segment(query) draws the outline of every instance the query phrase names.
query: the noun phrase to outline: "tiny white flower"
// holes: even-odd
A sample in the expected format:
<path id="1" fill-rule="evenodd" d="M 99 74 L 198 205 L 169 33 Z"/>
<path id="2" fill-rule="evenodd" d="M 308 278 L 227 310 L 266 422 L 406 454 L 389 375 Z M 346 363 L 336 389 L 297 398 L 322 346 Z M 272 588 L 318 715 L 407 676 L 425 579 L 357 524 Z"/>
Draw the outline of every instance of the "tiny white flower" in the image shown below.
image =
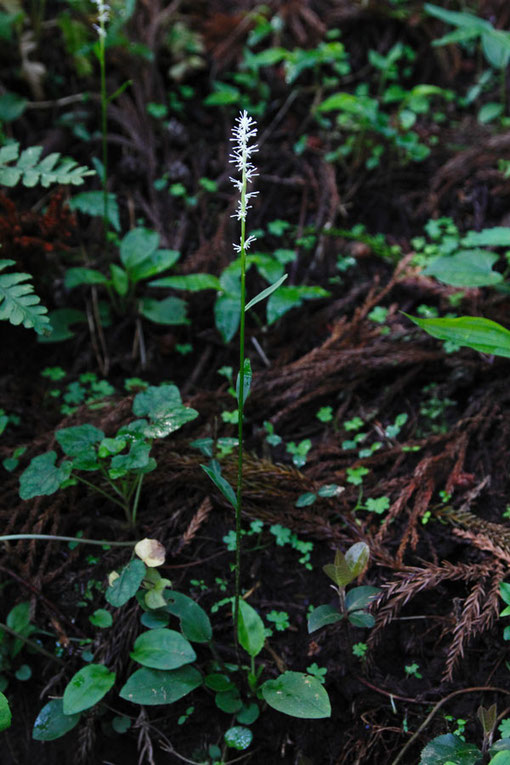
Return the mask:
<path id="1" fill-rule="evenodd" d="M 229 160 L 241 174 L 241 179 L 230 179 L 241 195 L 235 214 L 231 217 L 235 217 L 239 220 L 244 221 L 248 210 L 252 206 L 247 203 L 259 192 L 247 192 L 246 187 L 253 179 L 257 175 L 255 166 L 251 163 L 251 155 L 259 150 L 256 144 L 249 146 L 249 141 L 256 136 L 257 130 L 255 121 L 248 115 L 245 110 L 237 118 L 232 133 L 232 138 L 230 139 L 234 144 Z"/>
<path id="2" fill-rule="evenodd" d="M 244 245 L 244 249 L 247 250 L 254 241 L 256 241 L 256 237 L 254 235 L 250 235 L 245 241 Z M 233 247 L 236 252 L 236 253 L 240 253 L 242 248 L 240 244 L 234 244 Z"/>

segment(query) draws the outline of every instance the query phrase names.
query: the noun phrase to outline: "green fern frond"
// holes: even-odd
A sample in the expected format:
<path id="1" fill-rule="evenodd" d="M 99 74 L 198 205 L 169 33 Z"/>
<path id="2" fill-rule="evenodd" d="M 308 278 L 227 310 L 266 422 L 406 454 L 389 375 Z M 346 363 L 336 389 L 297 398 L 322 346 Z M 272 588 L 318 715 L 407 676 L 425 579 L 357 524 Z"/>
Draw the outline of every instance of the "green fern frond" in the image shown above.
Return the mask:
<path id="1" fill-rule="evenodd" d="M 32 283 L 26 281 L 32 278 L 28 273 L 13 272 L 0 275 L 0 320 L 8 320 L 14 325 L 22 324 L 27 328 L 32 328 L 39 334 L 50 334 L 51 326 L 47 313 L 47 308 L 40 303 L 40 299 L 34 292 L 34 287 Z M 0 271 L 14 264 L 14 260 L 0 260 Z"/>
<path id="2" fill-rule="evenodd" d="M 43 148 L 39 146 L 29 147 L 20 153 L 19 143 L 15 142 L 0 148 L 0 184 L 10 187 L 16 186 L 21 180 L 25 187 L 33 187 L 39 184 L 46 188 L 55 183 L 64 184 L 81 185 L 85 177 L 94 173 L 94 171 L 82 166 L 78 166 L 77 162 L 69 158 L 61 158 L 60 153 L 51 153 L 39 162 Z"/>

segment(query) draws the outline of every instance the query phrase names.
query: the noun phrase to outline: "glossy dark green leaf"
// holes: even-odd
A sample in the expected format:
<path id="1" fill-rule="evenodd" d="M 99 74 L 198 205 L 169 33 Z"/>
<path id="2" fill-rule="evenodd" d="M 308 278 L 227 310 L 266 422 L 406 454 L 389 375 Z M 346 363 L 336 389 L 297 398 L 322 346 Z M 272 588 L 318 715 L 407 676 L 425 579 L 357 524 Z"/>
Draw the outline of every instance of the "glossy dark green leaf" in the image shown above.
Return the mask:
<path id="1" fill-rule="evenodd" d="M 454 318 L 422 319 L 405 314 L 404 315 L 432 336 L 443 341 L 449 341 L 457 345 L 468 347 L 480 352 L 497 356 L 510 357 L 510 331 L 494 321 L 479 317 L 465 316 Z"/>
<path id="2" fill-rule="evenodd" d="M 308 632 L 311 633 L 327 625 L 335 623 L 342 620 L 343 616 L 337 609 L 330 605 L 326 604 L 326 605 L 319 606 L 313 610 L 308 618 Z"/>
<path id="3" fill-rule="evenodd" d="M 33 727 L 32 738 L 38 741 L 51 741 L 62 737 L 76 726 L 80 718 L 80 714 L 78 713 L 67 715 L 63 713 L 63 702 L 61 698 L 53 699 L 44 706 L 39 713 Z"/>
<path id="4" fill-rule="evenodd" d="M 76 714 L 92 707 L 102 699 L 111 688 L 115 681 L 115 673 L 110 671 L 106 666 L 99 664 L 89 664 L 77 672 L 70 681 L 66 687 L 63 697 L 63 710 L 64 714 L 69 715 Z"/>
<path id="5" fill-rule="evenodd" d="M 135 641 L 130 657 L 138 663 L 150 668 L 164 670 L 172 670 L 191 663 L 196 659 L 196 655 L 190 643 L 178 632 L 164 628 L 156 628 L 141 634 Z"/>
<path id="6" fill-rule="evenodd" d="M 432 739 L 422 751 L 419 765 L 444 765 L 448 761 L 452 762 L 456 765 L 478 765 L 482 753 L 473 745 L 465 742 L 458 736 L 451 734 L 445 734 Z"/>
<path id="7" fill-rule="evenodd" d="M 143 562 L 139 559 L 135 558 L 121 571 L 119 576 L 107 589 L 105 595 L 106 600 L 112 605 L 116 607 L 121 607 L 132 597 L 136 594 L 141 584 L 146 572 L 146 568 Z"/>
<path id="8" fill-rule="evenodd" d="M 290 716 L 305 719 L 319 719 L 331 716 L 331 707 L 328 695 L 322 684 L 313 676 L 298 672 L 288 672 L 284 673 L 274 680 L 268 680 L 260 687 L 264 700 L 273 708 Z"/>
<path id="9" fill-rule="evenodd" d="M 141 315 L 155 323 L 163 325 L 176 326 L 189 324 L 189 320 L 187 317 L 187 303 L 183 300 L 174 296 L 170 296 L 162 300 L 145 297 L 140 302 L 139 308 Z"/>
<path id="10" fill-rule="evenodd" d="M 188 640 L 200 643 L 206 643 L 210 641 L 212 637 L 212 627 L 208 616 L 204 609 L 191 598 L 181 593 L 170 590 L 165 591 L 165 599 L 167 603 L 166 609 L 172 614 L 178 617 L 180 621 L 181 630 Z"/>
<path id="11" fill-rule="evenodd" d="M 5 695 L 0 691 L 0 732 L 5 730 L 9 728 L 11 724 L 12 716 L 8 701 Z"/>
<path id="12" fill-rule="evenodd" d="M 239 611 L 238 634 L 239 643 L 250 656 L 254 657 L 258 655 L 262 649 L 265 641 L 265 630 L 263 621 L 255 609 L 245 601 L 241 599 L 239 602 Z"/>
<path id="13" fill-rule="evenodd" d="M 128 680 L 119 693 L 120 697 L 133 703 L 145 705 L 158 705 L 171 704 L 190 693 L 202 684 L 202 677 L 199 671 L 191 666 L 187 665 L 177 669 L 168 671 L 145 668 L 136 671 Z"/>

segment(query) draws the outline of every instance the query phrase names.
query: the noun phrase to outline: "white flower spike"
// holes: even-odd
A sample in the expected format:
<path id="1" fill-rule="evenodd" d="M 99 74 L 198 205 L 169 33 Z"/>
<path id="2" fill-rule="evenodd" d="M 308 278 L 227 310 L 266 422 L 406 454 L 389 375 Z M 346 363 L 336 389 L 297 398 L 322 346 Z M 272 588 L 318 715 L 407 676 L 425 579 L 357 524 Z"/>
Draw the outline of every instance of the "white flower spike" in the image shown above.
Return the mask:
<path id="1" fill-rule="evenodd" d="M 241 174 L 241 179 L 230 179 L 241 194 L 236 212 L 233 216 L 242 221 L 246 220 L 247 210 L 251 207 L 247 202 L 259 192 L 247 192 L 247 186 L 257 174 L 255 166 L 251 163 L 251 155 L 259 150 L 256 144 L 249 146 L 248 142 L 257 135 L 256 122 L 244 111 L 236 118 L 236 123 L 232 131 L 233 136 L 230 140 L 235 143 L 229 160 Z M 244 246 L 246 248 L 254 241 L 254 237 L 249 237 Z M 235 245 L 235 250 L 239 252 L 240 245 Z"/>
<path id="2" fill-rule="evenodd" d="M 97 19 L 99 23 L 93 25 L 99 36 L 103 38 L 106 36 L 106 32 L 105 27 L 110 17 L 110 6 L 102 0 L 91 0 L 97 6 L 98 10 L 98 14 Z"/>

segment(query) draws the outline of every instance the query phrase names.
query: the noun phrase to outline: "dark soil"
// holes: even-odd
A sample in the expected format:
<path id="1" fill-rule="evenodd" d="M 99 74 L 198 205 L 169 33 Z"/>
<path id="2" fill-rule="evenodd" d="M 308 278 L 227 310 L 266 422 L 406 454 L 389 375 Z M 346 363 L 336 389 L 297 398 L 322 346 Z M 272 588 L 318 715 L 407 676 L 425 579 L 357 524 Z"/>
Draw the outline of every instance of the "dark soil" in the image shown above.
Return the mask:
<path id="1" fill-rule="evenodd" d="M 502 515 L 509 497 L 508 452 L 510 443 L 508 361 L 465 350 L 449 352 L 405 319 L 423 303 L 447 313 L 454 290 L 426 277 L 410 262 L 411 240 L 431 217 L 450 216 L 462 231 L 507 224 L 510 182 L 498 168 L 498 159 L 510 160 L 510 134 L 497 126 L 478 124 L 475 110 L 446 105 L 444 123 L 420 117 L 418 130 L 438 137 L 427 160 L 407 163 L 388 148 L 376 169 L 367 170 L 363 161 L 326 162 L 331 138 L 310 116 L 317 84 L 310 74 L 293 100 L 278 67 L 261 70 L 269 95 L 259 126 L 257 197 L 250 215 L 249 230 L 279 218 L 292 223 L 292 237 L 265 237 L 262 250 L 295 246 L 296 237 L 315 236 L 289 267 L 289 284 L 323 285 L 332 296 L 304 303 L 267 328 L 263 309 L 247 322 L 247 349 L 255 374 L 246 407 L 245 529 L 253 519 L 265 522 L 261 536 L 245 536 L 241 584 L 260 613 L 287 611 L 291 629 L 273 634 L 260 656 L 268 678 L 285 669 L 303 671 L 314 662 L 327 669 L 326 684 L 333 710 L 330 720 L 304 721 L 266 710 L 252 726 L 254 738 L 244 762 L 310 765 L 391 765 L 409 743 L 400 763 L 413 765 L 427 741 L 466 720 L 465 739 L 482 744 L 476 709 L 496 703 L 501 718 L 509 715 L 508 675 L 499 590 L 510 561 L 510 530 Z M 124 378 L 138 376 L 153 384 L 171 380 L 200 417 L 154 447 L 158 468 L 145 479 L 136 536 L 160 539 L 168 553 L 160 572 L 207 609 L 232 589 L 232 556 L 221 539 L 234 527 L 233 512 L 199 467 L 204 458 L 190 444 L 195 438 L 235 436 L 235 426 L 222 422 L 221 412 L 235 408 L 220 367 L 238 365 L 237 338 L 225 345 L 214 325 L 212 292 L 188 295 L 190 325 L 172 327 L 143 323 L 145 356 L 141 354 L 134 315 L 118 316 L 104 331 L 104 345 L 81 324 L 73 338 L 58 344 L 40 344 L 35 334 L 3 322 L 0 407 L 20 419 L 0 437 L 0 458 L 26 445 L 18 470 L 3 473 L 0 512 L 4 533 L 39 533 L 131 540 L 116 508 L 77 485 L 51 497 L 22 502 L 18 494 L 19 474 L 34 456 L 54 447 L 54 430 L 89 421 L 110 434 L 129 419 L 132 396 L 123 394 Z M 141 2 L 125 32 L 129 41 L 107 50 L 108 92 L 130 79 L 133 84 L 109 107 L 109 189 L 117 194 L 123 233 L 141 219 L 160 234 L 162 246 L 182 251 L 178 272 L 220 274 L 233 257 L 232 244 L 238 237 L 227 142 L 237 107 L 205 107 L 212 82 L 237 69 L 251 24 L 244 21 L 255 2 Z M 108 572 L 127 563 L 127 551 L 23 541 L 3 544 L 0 554 L 2 623 L 15 603 L 30 600 L 36 641 L 52 655 L 58 642 L 63 665 L 25 648 L 5 672 L 14 723 L 0 740 L 1 765 L 194 762 L 221 739 L 234 718 L 215 708 L 213 695 L 200 690 L 171 706 L 138 708 L 110 694 L 103 709 L 83 715 L 79 726 L 60 740 L 42 744 L 31 740 L 33 722 L 46 700 L 59 695 L 82 664 L 80 639 L 90 638 L 95 660 L 114 668 L 122 683 L 133 670 L 128 654 L 140 629 L 138 608 L 128 605 L 116 611 L 112 629 L 94 629 L 87 617 L 105 604 L 103 590 Z M 279 45 L 312 49 L 337 27 L 350 57 L 355 84 L 375 75 L 366 65 L 369 48 L 385 53 L 400 40 L 418 53 L 409 87 L 426 81 L 464 94 L 478 74 L 476 59 L 458 48 L 431 48 L 431 40 L 445 33 L 443 24 L 423 15 L 422 3 L 314 1 L 269 4 L 286 22 Z M 7 191 L 0 212 L 2 254 L 33 275 L 37 293 L 49 308 L 93 306 L 89 289 L 66 291 L 62 278 L 70 265 L 101 267 L 113 245 L 105 242 L 100 218 L 72 217 L 65 204 L 74 189 L 43 192 L 20 187 Z M 0 56 L 2 86 L 30 99 L 30 109 L 3 130 L 24 146 L 41 145 L 87 164 L 100 153 L 98 96 L 71 107 L 61 106 L 63 96 L 99 90 L 95 59 L 89 74 L 79 74 L 51 21 L 61 6 L 49 2 L 32 61 L 41 61 L 48 71 L 39 91 L 22 79 L 16 43 L 5 44 Z M 307 607 L 336 601 L 321 567 L 359 540 L 371 549 L 371 564 L 359 582 L 383 588 L 372 610 L 377 626 L 368 631 L 341 623 L 307 634 Z M 167 72 L 180 59 L 166 38 L 176 23 L 202 36 L 204 67 L 186 69 L 183 81 L 194 91 L 168 127 L 146 113 L 147 102 L 166 102 L 175 83 Z M 107 378 L 117 392 L 105 408 L 62 415 L 41 369 L 59 364 L 71 382 L 87 371 Z M 457 311 L 507 323 L 508 296 L 487 289 L 467 290 Z M 270 421 L 284 442 L 313 441 L 305 467 L 296 470 L 283 446 L 270 447 L 263 422 Z M 279 524 L 314 544 L 309 571 L 295 550 L 275 544 L 270 525 Z M 357 510 L 360 488 L 348 482 L 347 468 L 366 466 L 362 499 L 389 496 L 391 506 L 383 515 Z M 380 440 L 382 448 L 363 458 L 341 443 L 352 436 L 343 424 L 357 415 L 365 422 L 366 445 Z M 215 639 L 225 661 L 235 661 L 228 608 L 215 616 Z M 195 207 L 153 186 L 164 172 L 198 196 Z M 475 11 L 501 29 L 509 24 L 507 3 L 479 1 Z M 345 488 L 340 495 L 299 509 L 297 497 L 332 482 Z M 92 139 L 82 141 L 58 119 L 75 109 Z M 123 736 L 112 732 L 111 718 L 127 714 L 134 724 Z M 217 180 L 217 194 L 198 194 L 202 176 Z M 335 280 L 339 255 L 352 257 L 356 263 Z M 236 457 L 222 460 L 224 475 L 235 484 Z M 402 412 L 408 419 L 394 438 L 384 432 Z M 378 304 L 389 309 L 384 325 L 368 318 Z M 323 424 L 315 415 L 322 406 L 332 406 L 333 422 Z M 31 665 L 32 677 L 23 683 L 14 676 L 21 663 Z M 134 41 L 154 52 L 151 62 L 133 54 Z M 247 288 L 251 296 L 266 285 L 251 271 Z M 365 660 L 352 655 L 353 644 L 368 643 Z M 41 220 L 53 198 L 53 228 Z M 309 138 L 302 154 L 292 148 L 304 133 Z M 183 357 L 175 346 L 191 342 L 193 351 Z M 176 722 L 192 704 L 195 711 L 183 725 Z M 348 234 L 360 222 L 369 234 Z M 405 672 L 411 664 L 419 665 L 419 678 Z M 207 650 L 198 648 L 199 663 L 208 661 Z M 438 710 L 413 738 L 435 704 Z M 227 752 L 226 763 L 244 754 Z"/>

